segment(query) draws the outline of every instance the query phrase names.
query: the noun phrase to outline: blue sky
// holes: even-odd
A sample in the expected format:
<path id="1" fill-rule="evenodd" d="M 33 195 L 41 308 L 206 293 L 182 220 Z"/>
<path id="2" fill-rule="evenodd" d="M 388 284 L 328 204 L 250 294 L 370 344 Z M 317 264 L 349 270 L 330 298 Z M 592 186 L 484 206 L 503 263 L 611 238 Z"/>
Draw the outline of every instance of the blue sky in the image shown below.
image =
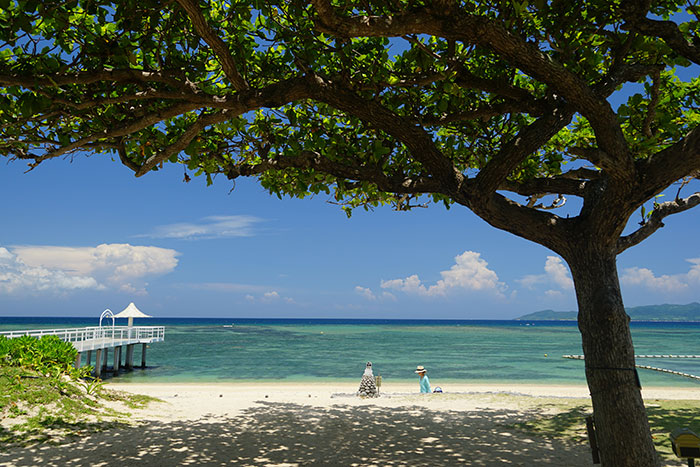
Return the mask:
<path id="1" fill-rule="evenodd" d="M 210 188 L 199 178 L 184 184 L 182 168 L 173 166 L 136 180 L 128 169 L 107 158 L 94 156 L 46 162 L 28 174 L 22 162 L 0 164 L 0 219 L 0 316 L 98 316 L 106 307 L 119 312 L 132 300 L 145 312 L 160 317 L 300 317 L 467 319 L 506 319 L 542 309 L 571 310 L 576 308 L 569 272 L 562 260 L 543 247 L 490 227 L 465 208 L 433 206 L 406 213 L 384 208 L 372 212 L 356 211 L 350 220 L 324 196 L 304 200 L 276 199 L 250 180 L 239 180 L 232 192 L 230 183 L 221 177 Z M 692 210 L 667 219 L 666 226 L 642 244 L 620 255 L 618 263 L 626 306 L 700 301 L 700 215 Z"/>

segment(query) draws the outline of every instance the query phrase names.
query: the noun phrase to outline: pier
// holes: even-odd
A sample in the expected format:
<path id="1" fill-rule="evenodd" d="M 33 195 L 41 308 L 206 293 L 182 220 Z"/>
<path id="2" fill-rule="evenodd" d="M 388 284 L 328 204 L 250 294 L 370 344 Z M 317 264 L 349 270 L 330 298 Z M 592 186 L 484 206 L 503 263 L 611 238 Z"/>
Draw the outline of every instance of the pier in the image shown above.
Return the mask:
<path id="1" fill-rule="evenodd" d="M 135 346 L 141 345 L 141 368 L 146 368 L 146 351 L 149 344 L 164 341 L 165 326 L 114 326 L 114 316 L 110 310 L 105 310 L 100 319 L 100 326 L 69 329 L 50 329 L 7 331 L 0 334 L 8 338 L 15 338 L 23 336 L 30 336 L 38 338 L 48 335 L 53 335 L 73 345 L 79 353 L 75 362 L 76 369 L 83 365 L 82 358 L 85 353 L 86 359 L 85 364 L 90 365 L 92 361 L 92 354 L 95 353 L 95 377 L 101 377 L 103 371 L 106 371 L 109 358 L 109 351 L 112 350 L 113 358 L 113 375 L 118 374 L 120 368 L 132 369 L 134 365 L 134 354 Z M 103 317 L 112 318 L 112 326 L 101 326 Z M 123 350 L 125 350 L 124 365 L 121 364 Z"/>

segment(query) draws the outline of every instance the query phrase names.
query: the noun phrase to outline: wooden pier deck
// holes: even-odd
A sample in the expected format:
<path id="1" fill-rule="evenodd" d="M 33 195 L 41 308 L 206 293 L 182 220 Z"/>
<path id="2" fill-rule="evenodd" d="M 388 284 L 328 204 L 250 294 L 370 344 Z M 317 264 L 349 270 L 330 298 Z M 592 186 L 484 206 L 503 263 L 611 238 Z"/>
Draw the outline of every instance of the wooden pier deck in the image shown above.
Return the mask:
<path id="1" fill-rule="evenodd" d="M 80 367 L 82 363 L 82 355 L 86 355 L 86 364 L 91 365 L 93 351 L 95 355 L 95 374 L 98 378 L 107 367 L 109 349 L 113 350 L 113 371 L 116 375 L 121 367 L 129 369 L 133 368 L 134 346 L 142 344 L 141 357 L 141 367 L 146 367 L 146 351 L 148 344 L 164 341 L 164 326 L 103 326 L 68 329 L 45 329 L 12 331 L 0 332 L 0 334 L 8 338 L 14 338 L 27 335 L 39 338 L 46 335 L 54 335 L 74 346 L 79 353 L 75 363 L 76 367 Z M 122 351 L 126 348 L 124 365 L 121 364 L 122 358 Z"/>

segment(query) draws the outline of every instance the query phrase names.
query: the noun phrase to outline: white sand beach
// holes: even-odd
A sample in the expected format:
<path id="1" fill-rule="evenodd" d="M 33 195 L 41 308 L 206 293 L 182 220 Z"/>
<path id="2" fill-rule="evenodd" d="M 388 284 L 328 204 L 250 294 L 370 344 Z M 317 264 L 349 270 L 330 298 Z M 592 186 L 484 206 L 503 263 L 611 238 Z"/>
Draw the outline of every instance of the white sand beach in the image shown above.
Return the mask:
<path id="1" fill-rule="evenodd" d="M 364 399 L 353 396 L 358 384 L 340 383 L 310 383 L 127 384 L 112 381 L 107 388 L 149 395 L 162 399 L 143 410 L 132 410 L 131 424 L 88 435 L 78 439 L 26 448 L 16 448 L 0 453 L 0 465 L 83 466 L 133 465 L 164 466 L 186 465 L 325 466 L 448 466 L 455 465 L 488 466 L 512 465 L 591 466 L 591 455 L 587 446 L 544 437 L 520 429 L 516 424 L 544 413 L 556 413 L 577 404 L 588 404 L 587 388 L 583 386 L 452 384 L 444 386 L 444 394 L 417 394 L 417 384 L 384 384 L 380 398 Z M 656 399 L 700 399 L 700 390 L 681 388 L 648 388 L 643 391 L 647 404 Z"/>

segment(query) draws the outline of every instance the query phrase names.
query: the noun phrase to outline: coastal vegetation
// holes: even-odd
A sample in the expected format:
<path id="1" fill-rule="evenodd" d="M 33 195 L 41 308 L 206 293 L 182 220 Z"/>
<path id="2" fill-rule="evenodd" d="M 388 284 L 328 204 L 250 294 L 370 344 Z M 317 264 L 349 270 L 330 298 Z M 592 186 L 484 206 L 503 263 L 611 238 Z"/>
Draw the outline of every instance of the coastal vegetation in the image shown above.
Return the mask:
<path id="1" fill-rule="evenodd" d="M 302 197 L 325 194 L 350 215 L 353 209 L 390 205 L 403 212 L 432 203 L 468 208 L 490 225 L 551 249 L 568 263 L 575 287 L 587 378 L 596 418 L 603 466 L 657 466 L 657 456 L 645 408 L 634 372 L 634 350 L 617 274 L 616 256 L 662 229 L 666 217 L 700 206 L 700 193 L 692 193 L 700 170 L 700 78 L 686 67 L 700 65 L 700 14 L 694 1 L 671 0 L 566 2 L 469 0 L 258 2 L 198 1 L 10 0 L 0 2 L 0 155 L 28 162 L 30 170 L 51 160 L 70 158 L 81 152 L 117 159 L 138 177 L 156 172 L 165 163 L 181 164 L 185 183 L 191 174 L 233 182 L 240 177 L 253 177 L 274 195 Z"/>
<path id="2" fill-rule="evenodd" d="M 681 322 L 700 321 L 700 303 L 695 302 L 685 305 L 673 305 L 669 304 L 657 305 L 652 305 L 624 308 L 632 321 L 676 321 Z M 543 310 L 536 312 L 527 314 L 515 319 L 520 320 L 577 320 L 577 311 L 565 311 Z"/>
<path id="3" fill-rule="evenodd" d="M 516 423 L 514 427 L 527 432 L 550 438 L 556 438 L 579 444 L 589 444 L 585 421 L 586 417 L 592 414 L 590 401 L 575 399 L 543 398 L 536 403 L 540 412 L 527 421 Z M 700 433 L 700 422 L 696 416 L 700 408 L 700 400 L 652 400 L 647 405 L 647 414 L 649 419 L 653 442 L 660 457 L 667 462 L 679 460 L 672 451 L 670 439 L 670 433 L 679 428 L 688 428 L 696 433 Z"/>
<path id="4" fill-rule="evenodd" d="M 39 339 L 28 336 L 12 339 L 0 335 L 0 446 L 5 449 L 13 446 L 54 441 L 129 424 L 129 413 L 112 407 L 114 401 L 124 408 L 139 408 L 150 402 L 153 398 L 105 390 L 100 380 L 89 376 L 92 367 L 72 368 L 78 351 L 71 345 L 54 336 L 45 336 Z"/>

